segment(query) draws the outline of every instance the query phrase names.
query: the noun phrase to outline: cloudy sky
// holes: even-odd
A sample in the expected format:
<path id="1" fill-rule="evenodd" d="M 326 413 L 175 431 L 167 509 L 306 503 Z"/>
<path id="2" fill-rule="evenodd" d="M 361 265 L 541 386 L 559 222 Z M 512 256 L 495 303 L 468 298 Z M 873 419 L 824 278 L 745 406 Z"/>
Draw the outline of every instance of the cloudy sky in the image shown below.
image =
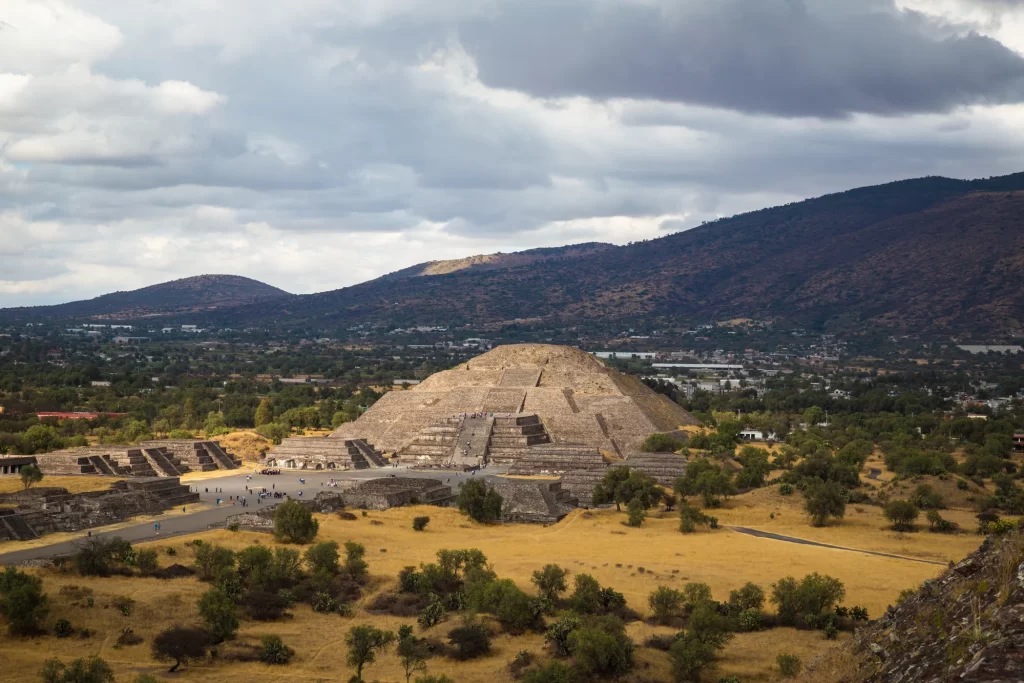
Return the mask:
<path id="1" fill-rule="evenodd" d="M 0 4 L 0 306 L 56 303 L 203 273 L 247 275 L 297 293 L 335 289 L 426 260 L 596 240 L 623 243 L 692 227 L 707 219 L 867 184 L 926 175 L 977 177 L 1024 171 L 1024 0 L 287 0 L 3 0 Z"/>

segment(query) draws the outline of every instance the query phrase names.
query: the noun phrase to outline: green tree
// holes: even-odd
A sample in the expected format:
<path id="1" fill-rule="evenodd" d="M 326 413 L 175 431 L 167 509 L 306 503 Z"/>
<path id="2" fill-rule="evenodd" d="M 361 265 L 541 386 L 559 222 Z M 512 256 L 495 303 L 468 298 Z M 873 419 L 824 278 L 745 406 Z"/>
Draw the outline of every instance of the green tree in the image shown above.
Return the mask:
<path id="1" fill-rule="evenodd" d="M 553 603 L 557 601 L 561 594 L 567 590 L 567 578 L 569 571 L 561 568 L 558 564 L 547 564 L 542 569 L 533 571 L 531 581 L 537 588 L 540 595 Z"/>
<path id="2" fill-rule="evenodd" d="M 655 433 L 648 436 L 644 441 L 641 447 L 642 452 L 655 453 L 673 453 L 678 451 L 685 447 L 685 442 L 664 433 Z"/>
<path id="3" fill-rule="evenodd" d="M 316 544 L 307 549 L 304 555 L 305 562 L 312 573 L 322 572 L 330 575 L 334 575 L 338 573 L 340 568 L 340 562 L 339 547 L 337 541 L 330 541 Z"/>
<path id="4" fill-rule="evenodd" d="M 269 424 L 273 422 L 273 411 L 270 399 L 264 397 L 260 402 L 255 414 L 255 418 L 254 423 L 256 427 L 260 427 Z"/>
<path id="5" fill-rule="evenodd" d="M 42 424 L 36 424 L 28 428 L 22 436 L 22 442 L 27 455 L 43 453 L 63 448 L 65 444 L 64 440 L 56 428 L 50 425 Z"/>
<path id="6" fill-rule="evenodd" d="M 599 620 L 584 625 L 572 632 L 569 637 L 569 648 L 574 658 L 577 668 L 587 681 L 596 678 L 623 676 L 633 669 L 634 644 L 627 636 L 621 621 L 614 617 L 603 617 Z"/>
<path id="7" fill-rule="evenodd" d="M 805 510 L 810 517 L 813 526 L 820 527 L 825 525 L 830 518 L 840 519 L 844 517 L 847 500 L 846 490 L 838 482 L 830 481 L 818 481 L 808 486 L 804 493 L 805 501 Z"/>
<path id="8" fill-rule="evenodd" d="M 424 531 L 431 520 L 429 516 L 418 516 L 413 519 L 413 529 L 416 531 Z"/>
<path id="9" fill-rule="evenodd" d="M 197 569 L 198 579 L 210 581 L 214 580 L 221 571 L 233 569 L 235 562 L 235 555 L 230 549 L 210 543 L 204 543 L 193 547 L 195 559 L 194 565 Z"/>
<path id="10" fill-rule="evenodd" d="M 260 662 L 270 665 L 284 665 L 288 663 L 294 655 L 294 650 L 286 645 L 278 635 L 266 635 L 261 638 L 261 644 L 258 658 Z"/>
<path id="11" fill-rule="evenodd" d="M 87 658 L 78 658 L 67 665 L 57 658 L 51 658 L 46 660 L 40 674 L 43 683 L 115 683 L 114 672 L 104 659 L 94 656 Z"/>
<path id="12" fill-rule="evenodd" d="M 402 627 L 409 629 L 405 632 L 400 631 L 397 649 L 397 654 L 408 683 L 414 674 L 426 672 L 427 668 L 426 662 L 431 653 L 429 648 L 425 642 L 412 636 L 411 627 Z"/>
<path id="13" fill-rule="evenodd" d="M 684 476 L 677 478 L 674 488 L 676 492 L 683 496 L 701 496 L 704 507 L 715 507 L 720 505 L 722 497 L 729 496 L 736 492 L 730 475 L 726 473 L 717 465 L 706 458 L 700 458 L 690 462 Z"/>
<path id="14" fill-rule="evenodd" d="M 642 502 L 639 498 L 635 498 L 629 501 L 627 508 L 628 518 L 627 525 L 631 527 L 640 527 L 645 519 L 647 514 Z"/>
<path id="15" fill-rule="evenodd" d="M 236 612 L 235 601 L 222 590 L 215 588 L 208 591 L 201 596 L 199 603 L 200 616 L 216 643 L 221 642 L 234 636 L 239 626 L 239 622 Z"/>
<path id="16" fill-rule="evenodd" d="M 503 500 L 499 493 L 493 488 L 488 489 L 483 480 L 472 479 L 460 485 L 456 503 L 459 509 L 475 521 L 483 523 L 494 523 L 500 521 L 502 513 Z"/>
<path id="17" fill-rule="evenodd" d="M 364 582 L 368 574 L 368 565 L 364 558 L 365 554 L 365 547 L 361 544 L 349 541 L 344 544 L 346 558 L 345 561 L 345 570 L 352 579 L 360 583 Z"/>
<path id="18" fill-rule="evenodd" d="M 793 577 L 786 577 L 773 584 L 771 600 L 776 606 L 779 622 L 784 625 L 802 625 L 811 622 L 817 623 L 835 608 L 845 598 L 845 588 L 842 582 L 832 577 L 815 573 L 806 576 L 799 582 Z"/>
<path id="19" fill-rule="evenodd" d="M 27 574 L 12 567 L 7 567 L 0 575 L 0 614 L 8 621 L 8 630 L 11 635 L 28 635 L 38 631 L 41 623 L 49 611 L 48 600 L 42 589 L 42 580 L 35 576 Z"/>
<path id="20" fill-rule="evenodd" d="M 159 661 L 174 661 L 168 672 L 173 673 L 182 665 L 205 658 L 210 644 L 210 634 L 203 629 L 179 626 L 175 626 L 161 632 L 155 636 L 152 642 L 152 656 Z"/>
<path id="21" fill-rule="evenodd" d="M 739 589 L 731 591 L 729 597 L 729 601 L 730 611 L 737 614 L 747 610 L 753 609 L 758 610 L 762 610 L 765 599 L 765 591 L 758 585 L 748 582 Z"/>
<path id="22" fill-rule="evenodd" d="M 26 491 L 34 484 L 43 480 L 44 476 L 40 469 L 34 464 L 24 465 L 20 470 L 20 476 L 23 486 Z"/>
<path id="23" fill-rule="evenodd" d="M 557 656 L 568 656 L 570 653 L 570 645 L 569 638 L 571 634 L 581 626 L 581 620 L 575 615 L 570 613 L 562 617 L 550 625 L 546 630 L 544 635 L 545 641 L 551 644 L 554 649 Z"/>
<path id="24" fill-rule="evenodd" d="M 319 523 L 314 519 L 310 510 L 296 501 L 289 500 L 277 506 L 274 513 L 274 533 L 279 540 L 289 543 L 303 544 L 311 542 L 317 535 L 319 528 Z"/>
<path id="25" fill-rule="evenodd" d="M 669 624 L 673 618 L 681 616 L 684 602 L 683 594 L 679 590 L 664 586 L 660 586 L 649 595 L 648 604 L 656 620 L 660 623 L 665 624 Z"/>
<path id="26" fill-rule="evenodd" d="M 914 524 L 920 513 L 919 509 L 914 504 L 907 500 L 892 500 L 884 507 L 884 516 L 893 524 L 893 528 L 898 531 L 910 531 L 914 530 Z"/>
<path id="27" fill-rule="evenodd" d="M 211 437 L 225 434 L 231 431 L 226 426 L 224 414 L 218 411 L 211 411 L 208 414 L 203 427 L 206 437 Z"/>
<path id="28" fill-rule="evenodd" d="M 356 675 L 354 679 L 361 682 L 363 668 L 368 664 L 375 662 L 377 654 L 385 650 L 395 639 L 395 634 L 390 631 L 384 631 L 368 625 L 360 625 L 351 627 L 346 638 L 346 644 L 348 648 L 347 663 L 356 668 Z"/>

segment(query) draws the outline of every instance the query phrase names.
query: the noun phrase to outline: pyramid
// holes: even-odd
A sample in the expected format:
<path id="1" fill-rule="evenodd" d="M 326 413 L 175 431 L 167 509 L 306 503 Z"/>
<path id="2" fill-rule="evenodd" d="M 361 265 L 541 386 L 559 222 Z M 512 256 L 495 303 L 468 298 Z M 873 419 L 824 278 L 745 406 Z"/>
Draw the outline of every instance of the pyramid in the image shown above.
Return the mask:
<path id="1" fill-rule="evenodd" d="M 512 432 L 511 424 L 522 436 L 524 448 L 539 443 L 582 445 L 622 457 L 637 450 L 648 435 L 699 423 L 696 419 L 669 399 L 653 391 L 637 379 L 605 366 L 599 359 L 576 348 L 555 345 L 523 344 L 498 347 L 454 368 L 435 374 L 409 390 L 388 392 L 359 419 L 341 426 L 332 436 L 347 439 L 363 439 L 381 451 L 399 453 L 434 442 L 437 451 L 468 452 L 473 445 L 467 434 L 465 444 L 458 440 L 467 420 L 478 420 L 472 431 L 478 435 L 488 430 Z M 544 428 L 536 430 L 536 417 Z"/>

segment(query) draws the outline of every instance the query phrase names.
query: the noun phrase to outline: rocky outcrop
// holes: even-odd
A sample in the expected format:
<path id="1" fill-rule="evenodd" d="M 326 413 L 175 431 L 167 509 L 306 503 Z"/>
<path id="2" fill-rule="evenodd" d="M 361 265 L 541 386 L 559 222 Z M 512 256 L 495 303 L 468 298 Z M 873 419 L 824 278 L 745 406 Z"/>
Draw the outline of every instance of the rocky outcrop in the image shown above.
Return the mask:
<path id="1" fill-rule="evenodd" d="M 808 681 L 846 683 L 942 683 L 949 681 L 972 683 L 1016 683 L 1024 680 L 1024 529 L 998 537 L 988 537 L 978 550 L 934 580 L 925 581 L 915 595 L 888 609 L 881 618 L 858 631 L 850 643 L 839 650 L 826 655 L 813 664 L 806 677 Z"/>

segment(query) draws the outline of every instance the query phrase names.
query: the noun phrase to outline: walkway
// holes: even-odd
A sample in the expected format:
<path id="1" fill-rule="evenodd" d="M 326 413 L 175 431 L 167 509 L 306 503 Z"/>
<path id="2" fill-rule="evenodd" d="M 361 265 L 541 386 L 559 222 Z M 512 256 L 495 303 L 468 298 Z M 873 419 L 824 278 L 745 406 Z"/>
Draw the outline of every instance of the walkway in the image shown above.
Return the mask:
<path id="1" fill-rule="evenodd" d="M 902 560 L 936 565 L 945 567 L 949 563 L 909 557 L 874 551 L 839 546 L 763 531 L 742 527 L 731 526 L 726 528 L 739 533 L 765 539 L 775 540 L 797 544 L 840 550 Z"/>

